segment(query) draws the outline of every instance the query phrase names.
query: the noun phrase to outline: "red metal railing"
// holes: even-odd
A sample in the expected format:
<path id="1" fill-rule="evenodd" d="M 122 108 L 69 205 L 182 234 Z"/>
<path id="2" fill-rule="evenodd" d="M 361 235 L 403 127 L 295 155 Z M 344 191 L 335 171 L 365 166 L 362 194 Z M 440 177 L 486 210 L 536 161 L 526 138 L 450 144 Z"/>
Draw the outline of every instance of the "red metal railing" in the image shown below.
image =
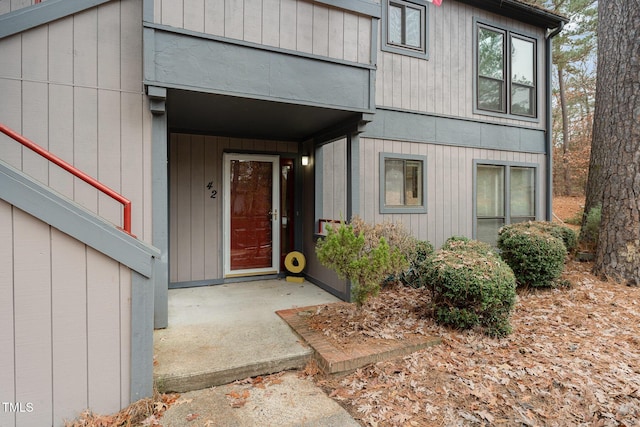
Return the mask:
<path id="1" fill-rule="evenodd" d="M 101 183 L 95 179 L 79 170 L 72 165 L 66 162 L 28 139 L 0 123 L 0 132 L 2 132 L 23 145 L 33 151 L 77 177 L 115 200 L 123 205 L 123 230 L 131 235 L 131 202 L 120 194 Z"/>

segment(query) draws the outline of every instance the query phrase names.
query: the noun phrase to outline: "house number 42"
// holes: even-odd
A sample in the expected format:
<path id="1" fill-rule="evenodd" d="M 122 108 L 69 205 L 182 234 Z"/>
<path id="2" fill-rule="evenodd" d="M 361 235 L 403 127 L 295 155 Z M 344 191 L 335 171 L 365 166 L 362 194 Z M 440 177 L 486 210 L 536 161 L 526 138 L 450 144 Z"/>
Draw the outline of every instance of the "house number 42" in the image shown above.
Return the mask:
<path id="1" fill-rule="evenodd" d="M 207 190 L 208 190 L 211 192 L 209 197 L 215 199 L 217 195 L 217 190 L 213 189 L 213 181 L 210 181 L 206 186 Z"/>

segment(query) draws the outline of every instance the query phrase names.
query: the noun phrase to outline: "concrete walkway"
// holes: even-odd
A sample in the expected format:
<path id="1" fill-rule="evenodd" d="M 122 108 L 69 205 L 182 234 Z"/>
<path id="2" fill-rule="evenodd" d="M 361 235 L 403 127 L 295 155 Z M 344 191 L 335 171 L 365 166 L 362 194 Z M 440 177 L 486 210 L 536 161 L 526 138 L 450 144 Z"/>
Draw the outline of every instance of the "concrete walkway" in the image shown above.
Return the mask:
<path id="1" fill-rule="evenodd" d="M 311 349 L 275 314 L 276 310 L 339 301 L 335 297 L 310 283 L 293 283 L 282 280 L 265 280 L 225 285 L 169 290 L 169 328 L 154 331 L 154 378 L 160 391 L 174 391 L 181 392 L 200 389 L 254 376 L 303 367 L 311 354 Z"/>
<path id="2" fill-rule="evenodd" d="M 331 399 L 309 379 L 299 378 L 296 372 L 288 372 L 276 378 L 276 382 L 270 382 L 268 378 L 259 387 L 253 384 L 230 384 L 181 394 L 180 398 L 168 409 L 160 420 L 161 425 L 165 427 L 253 427 L 257 426 L 294 427 L 361 427 L 337 402 Z"/>
<path id="3" fill-rule="evenodd" d="M 293 372 L 266 378 L 263 385 L 250 382 L 231 383 L 237 380 L 289 370 L 303 368 L 313 352 L 274 311 L 285 309 L 334 302 L 338 299 L 310 283 L 291 283 L 282 279 L 173 290 L 169 290 L 169 328 L 154 331 L 154 378 L 160 391 L 173 391 L 182 393 L 180 399 L 166 411 L 161 420 L 163 426 L 299 426 L 360 426 L 347 412 L 308 379 L 300 378 Z"/>

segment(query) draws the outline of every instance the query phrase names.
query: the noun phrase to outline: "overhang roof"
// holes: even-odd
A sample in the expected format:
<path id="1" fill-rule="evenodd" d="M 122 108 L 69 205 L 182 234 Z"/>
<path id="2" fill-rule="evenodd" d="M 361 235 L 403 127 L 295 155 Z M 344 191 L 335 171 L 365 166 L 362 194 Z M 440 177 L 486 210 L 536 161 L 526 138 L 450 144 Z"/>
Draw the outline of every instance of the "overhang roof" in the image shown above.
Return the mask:
<path id="1" fill-rule="evenodd" d="M 535 26 L 547 29 L 557 28 L 560 24 L 569 22 L 569 18 L 554 12 L 552 12 L 541 7 L 521 0 L 457 0 L 463 3 L 481 9 L 507 17 L 525 22 Z"/>
<path id="2" fill-rule="evenodd" d="M 268 139 L 287 141 L 303 141 L 343 123 L 357 121 L 363 114 L 349 111 L 246 98 L 173 89 L 169 89 L 167 95 L 168 128 L 174 132 L 186 132 L 225 136 L 241 136 L 245 138 Z"/>

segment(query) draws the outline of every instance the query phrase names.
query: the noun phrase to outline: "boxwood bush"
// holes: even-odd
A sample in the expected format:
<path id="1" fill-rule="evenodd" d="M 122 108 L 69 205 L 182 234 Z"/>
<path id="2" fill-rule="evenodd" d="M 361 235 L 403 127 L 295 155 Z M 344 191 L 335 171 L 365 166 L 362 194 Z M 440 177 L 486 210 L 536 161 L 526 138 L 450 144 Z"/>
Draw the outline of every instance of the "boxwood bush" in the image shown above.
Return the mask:
<path id="1" fill-rule="evenodd" d="M 560 275 L 564 268 L 564 263 L 567 253 L 567 249 L 562 239 L 554 236 L 546 227 L 528 222 L 507 225 L 500 229 L 498 239 L 498 247 L 501 251 L 501 255 L 504 260 L 512 269 L 515 275 L 519 287 L 554 287 L 554 282 Z"/>
<path id="2" fill-rule="evenodd" d="M 429 242 L 415 239 L 414 248 L 410 253 L 408 259 L 409 265 L 408 269 L 398 275 L 397 278 L 400 282 L 406 286 L 417 288 L 423 287 L 427 285 L 426 277 L 424 273 L 424 268 L 434 253 L 433 245 Z"/>
<path id="3" fill-rule="evenodd" d="M 557 223 L 542 221 L 527 221 L 529 222 L 520 223 L 520 226 L 526 228 L 535 228 L 562 240 L 568 253 L 570 253 L 576 250 L 578 243 L 578 234 L 572 229 Z"/>
<path id="4" fill-rule="evenodd" d="M 427 262 L 426 272 L 433 291 L 434 314 L 438 323 L 463 329 L 479 326 L 487 335 L 500 337 L 509 334 L 512 330 L 509 320 L 516 299 L 514 274 L 511 269 L 489 245 L 464 238 L 453 237 Z"/>
<path id="5" fill-rule="evenodd" d="M 446 240 L 440 250 L 445 250 L 466 252 L 473 251 L 480 253 L 486 253 L 494 251 L 492 247 L 485 243 L 479 241 L 473 240 L 463 236 L 453 236 Z"/>

